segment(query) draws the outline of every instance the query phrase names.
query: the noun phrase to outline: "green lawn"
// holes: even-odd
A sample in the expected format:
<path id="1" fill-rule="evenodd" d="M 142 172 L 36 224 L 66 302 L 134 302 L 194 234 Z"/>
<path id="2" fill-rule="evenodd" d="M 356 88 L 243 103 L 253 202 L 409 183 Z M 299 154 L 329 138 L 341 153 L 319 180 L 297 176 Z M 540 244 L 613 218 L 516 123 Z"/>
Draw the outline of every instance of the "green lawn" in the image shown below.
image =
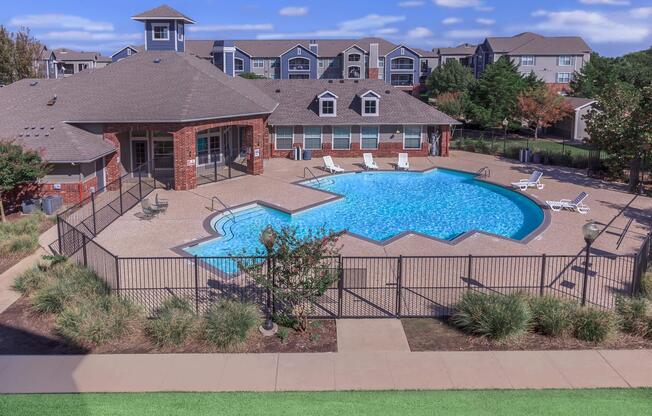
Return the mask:
<path id="1" fill-rule="evenodd" d="M 173 415 L 300 415 L 398 415 L 402 416 L 429 415 L 581 415 L 652 415 L 652 389 L 602 389 L 595 390 L 454 391 L 400 392 L 338 392 L 316 393 L 191 393 L 103 394 L 0 395 L 0 415 L 154 415 L 158 416 Z"/>
<path id="2" fill-rule="evenodd" d="M 532 139 L 528 141 L 524 139 L 519 140 L 509 139 L 505 142 L 500 138 L 496 138 L 493 142 L 493 145 L 498 152 L 503 153 L 503 145 L 506 149 L 513 148 L 524 148 L 529 145 L 529 148 L 533 151 L 556 153 L 569 153 L 573 156 L 588 156 L 588 146 L 577 143 L 571 144 L 553 140 L 545 139 Z M 462 141 L 467 144 L 473 143 L 476 146 L 481 140 L 479 139 L 472 139 L 466 138 Z M 491 146 L 492 142 L 491 138 L 486 138 L 482 140 L 487 146 Z M 455 139 L 452 143 L 452 148 L 457 148 L 460 139 Z"/>

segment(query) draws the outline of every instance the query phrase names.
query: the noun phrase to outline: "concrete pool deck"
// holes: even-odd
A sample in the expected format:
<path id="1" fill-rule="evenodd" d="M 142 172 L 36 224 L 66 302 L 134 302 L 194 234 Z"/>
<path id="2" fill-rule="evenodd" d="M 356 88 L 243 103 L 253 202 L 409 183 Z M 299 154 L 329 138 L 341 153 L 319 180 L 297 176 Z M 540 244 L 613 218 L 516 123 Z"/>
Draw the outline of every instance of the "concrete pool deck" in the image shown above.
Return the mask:
<path id="1" fill-rule="evenodd" d="M 545 188 L 526 191 L 540 202 L 550 199 L 573 198 L 583 190 L 589 193 L 587 204 L 592 208 L 588 216 L 570 212 L 550 212 L 550 225 L 527 244 L 484 234 L 474 234 L 454 245 L 417 235 L 407 235 L 384 246 L 345 234 L 341 239 L 342 255 L 371 256 L 423 255 L 485 255 L 578 254 L 584 246 L 581 230 L 582 224 L 591 219 L 605 225 L 615 219 L 594 245 L 595 253 L 632 254 L 638 249 L 649 229 L 652 212 L 652 199 L 640 195 L 619 217 L 619 213 L 635 197 L 627 192 L 625 185 L 605 182 L 587 177 L 583 171 L 560 167 L 521 164 L 492 156 L 458 151 L 453 151 L 451 157 L 410 158 L 411 170 L 423 170 L 438 167 L 474 172 L 487 165 L 491 171 L 490 181 L 505 185 L 526 177 L 535 169 L 543 171 Z M 201 186 L 191 191 L 156 191 L 171 202 L 167 212 L 151 221 L 143 221 L 134 216 L 140 211 L 140 205 L 126 213 L 98 236 L 97 241 L 115 254 L 122 256 L 179 256 L 172 248 L 211 236 L 202 224 L 211 214 L 211 196 L 217 196 L 229 206 L 238 206 L 260 200 L 289 211 L 294 211 L 332 199 L 334 195 L 294 184 L 304 178 L 304 168 L 308 167 L 318 176 L 328 175 L 321 169 L 322 159 L 307 161 L 293 161 L 285 159 L 266 160 L 265 173 L 259 176 L 243 176 L 226 181 Z M 362 170 L 359 159 L 334 158 L 348 171 Z M 393 169 L 394 159 L 379 158 L 377 162 L 381 169 Z"/>

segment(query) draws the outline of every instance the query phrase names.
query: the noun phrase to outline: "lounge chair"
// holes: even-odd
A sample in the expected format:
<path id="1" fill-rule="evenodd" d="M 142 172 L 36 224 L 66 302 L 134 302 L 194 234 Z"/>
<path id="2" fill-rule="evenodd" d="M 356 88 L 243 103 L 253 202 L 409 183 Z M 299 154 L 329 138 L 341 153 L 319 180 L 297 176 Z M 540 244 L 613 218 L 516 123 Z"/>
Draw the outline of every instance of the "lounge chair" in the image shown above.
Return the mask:
<path id="1" fill-rule="evenodd" d="M 346 171 L 340 165 L 336 165 L 333 161 L 332 157 L 330 156 L 323 156 L 324 164 L 324 169 L 327 170 L 331 173 L 340 173 Z"/>
<path id="2" fill-rule="evenodd" d="M 156 208 L 163 212 L 166 211 L 169 206 L 169 202 L 167 199 L 159 198 L 158 192 L 155 196 L 155 208 Z"/>
<path id="3" fill-rule="evenodd" d="M 529 187 L 535 187 L 538 189 L 543 189 L 545 185 L 540 182 L 543 175 L 543 173 L 539 171 L 534 171 L 529 178 L 520 180 L 511 184 L 513 186 L 518 188 L 522 191 L 526 191 Z"/>
<path id="4" fill-rule="evenodd" d="M 374 162 L 373 157 L 371 153 L 364 153 L 363 156 L 364 168 L 368 170 L 378 170 L 378 165 Z"/>
<path id="5" fill-rule="evenodd" d="M 409 165 L 408 154 L 406 153 L 398 153 L 397 169 L 408 170 L 409 170 Z"/>
<path id="6" fill-rule="evenodd" d="M 161 212 L 161 209 L 151 204 L 150 200 L 148 198 L 144 198 L 141 202 L 142 211 L 145 216 L 154 216 Z"/>
<path id="7" fill-rule="evenodd" d="M 582 202 L 589 196 L 586 192 L 581 192 L 574 200 L 564 199 L 557 201 L 546 201 L 546 203 L 552 211 L 558 212 L 565 209 L 578 212 L 582 214 L 586 214 L 589 212 L 590 208 Z"/>

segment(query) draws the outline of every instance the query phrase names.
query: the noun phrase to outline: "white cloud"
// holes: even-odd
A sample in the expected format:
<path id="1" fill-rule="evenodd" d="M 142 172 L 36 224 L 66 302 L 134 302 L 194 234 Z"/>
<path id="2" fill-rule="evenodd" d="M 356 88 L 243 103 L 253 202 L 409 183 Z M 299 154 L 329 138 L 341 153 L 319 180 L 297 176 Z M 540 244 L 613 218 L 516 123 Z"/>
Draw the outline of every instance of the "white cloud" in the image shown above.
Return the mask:
<path id="1" fill-rule="evenodd" d="M 299 7 L 294 6 L 290 6 L 288 7 L 284 7 L 279 10 L 279 14 L 283 16 L 304 16 L 308 14 L 308 7 L 303 6 Z"/>
<path id="2" fill-rule="evenodd" d="M 539 31 L 563 34 L 579 35 L 591 42 L 598 43 L 620 43 L 641 42 L 651 34 L 651 28 L 644 23 L 635 23 L 615 15 L 606 15 L 602 13 L 582 10 L 551 12 L 540 10 L 533 13 L 533 16 L 544 17 L 546 19 L 535 26 Z"/>
<path id="3" fill-rule="evenodd" d="M 445 34 L 447 37 L 455 39 L 481 39 L 487 37 L 491 35 L 491 31 L 482 29 L 461 29 L 459 30 L 455 30 L 447 31 Z"/>
<path id="4" fill-rule="evenodd" d="M 630 10 L 629 14 L 632 18 L 639 19 L 646 19 L 652 17 L 652 7 L 643 7 L 641 8 L 637 8 Z"/>
<path id="5" fill-rule="evenodd" d="M 345 21 L 338 24 L 338 29 L 345 31 L 361 31 L 381 28 L 389 24 L 400 22 L 406 20 L 405 16 L 370 14 L 361 18 Z"/>
<path id="6" fill-rule="evenodd" d="M 274 25 L 267 23 L 261 24 L 222 24 L 204 25 L 190 26 L 189 29 L 192 32 L 208 32 L 231 31 L 270 31 L 274 30 Z"/>
<path id="7" fill-rule="evenodd" d="M 478 0 L 433 0 L 434 3 L 439 6 L 453 8 L 477 7 L 482 6 L 482 1 Z"/>
<path id="8" fill-rule="evenodd" d="M 16 26 L 24 26 L 33 29 L 43 28 L 52 29 L 73 29 L 88 31 L 114 31 L 114 25 L 108 22 L 94 21 L 80 16 L 61 14 L 32 14 L 17 16 L 10 19 L 9 25 Z"/>
<path id="9" fill-rule="evenodd" d="M 613 5 L 618 6 L 627 5 L 631 4 L 629 0 L 579 0 L 581 4 L 594 5 Z"/>
<path id="10" fill-rule="evenodd" d="M 407 37 L 410 39 L 423 39 L 428 38 L 433 36 L 433 32 L 427 28 L 425 27 L 415 27 L 407 32 Z"/>
<path id="11" fill-rule="evenodd" d="M 444 19 L 443 19 L 441 23 L 445 25 L 449 25 L 461 23 L 463 20 L 459 18 L 455 17 L 449 17 Z"/>
<path id="12" fill-rule="evenodd" d="M 487 25 L 491 25 L 495 24 L 495 20 L 494 19 L 484 18 L 478 18 L 475 20 L 478 24 Z"/>
<path id="13" fill-rule="evenodd" d="M 376 31 L 374 35 L 381 36 L 394 34 L 399 32 L 400 31 L 396 28 L 392 27 L 388 27 L 386 28 L 382 28 Z"/>
<path id="14" fill-rule="evenodd" d="M 142 38 L 142 33 L 126 33 L 104 32 L 76 31 L 51 31 L 38 35 L 39 39 L 47 40 L 66 41 L 125 41 L 138 40 Z"/>
<path id="15" fill-rule="evenodd" d="M 398 3 L 398 6 L 401 7 L 407 8 L 418 7 L 423 6 L 425 3 L 425 1 L 420 0 L 416 0 L 414 1 L 403 1 Z"/>

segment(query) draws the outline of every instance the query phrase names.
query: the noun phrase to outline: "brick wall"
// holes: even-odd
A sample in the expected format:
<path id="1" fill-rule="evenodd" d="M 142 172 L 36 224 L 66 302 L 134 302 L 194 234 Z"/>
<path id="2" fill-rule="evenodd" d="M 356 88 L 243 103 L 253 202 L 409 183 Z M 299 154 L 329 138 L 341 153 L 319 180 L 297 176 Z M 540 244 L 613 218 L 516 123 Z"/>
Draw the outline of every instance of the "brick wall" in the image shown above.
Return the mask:
<path id="1" fill-rule="evenodd" d="M 82 199 L 90 197 L 91 191 L 91 187 L 97 189 L 97 178 L 93 177 L 88 179 L 83 183 L 78 182 L 72 183 L 60 183 L 60 189 L 54 189 L 54 184 L 48 183 L 39 184 L 31 183 L 21 185 L 17 187 L 12 191 L 7 193 L 3 193 L 2 200 L 6 213 L 19 212 L 21 203 L 26 199 L 33 198 L 40 198 L 51 195 L 61 195 L 65 205 L 71 205 L 80 202 Z"/>
<path id="2" fill-rule="evenodd" d="M 424 157 L 428 155 L 429 145 L 423 142 L 420 149 L 403 149 L 403 142 L 380 142 L 378 149 L 360 149 L 360 142 L 354 142 L 350 144 L 350 149 L 346 150 L 332 150 L 330 142 L 323 142 L 321 150 L 311 150 L 312 158 L 318 158 L 326 155 L 330 155 L 334 157 L 362 157 L 363 153 L 371 153 L 377 157 L 397 157 L 398 153 L 407 153 L 411 156 L 420 157 Z M 279 157 L 294 158 L 294 150 L 274 150 L 271 157 Z M 299 147 L 300 143 L 295 143 L 294 148 Z"/>

